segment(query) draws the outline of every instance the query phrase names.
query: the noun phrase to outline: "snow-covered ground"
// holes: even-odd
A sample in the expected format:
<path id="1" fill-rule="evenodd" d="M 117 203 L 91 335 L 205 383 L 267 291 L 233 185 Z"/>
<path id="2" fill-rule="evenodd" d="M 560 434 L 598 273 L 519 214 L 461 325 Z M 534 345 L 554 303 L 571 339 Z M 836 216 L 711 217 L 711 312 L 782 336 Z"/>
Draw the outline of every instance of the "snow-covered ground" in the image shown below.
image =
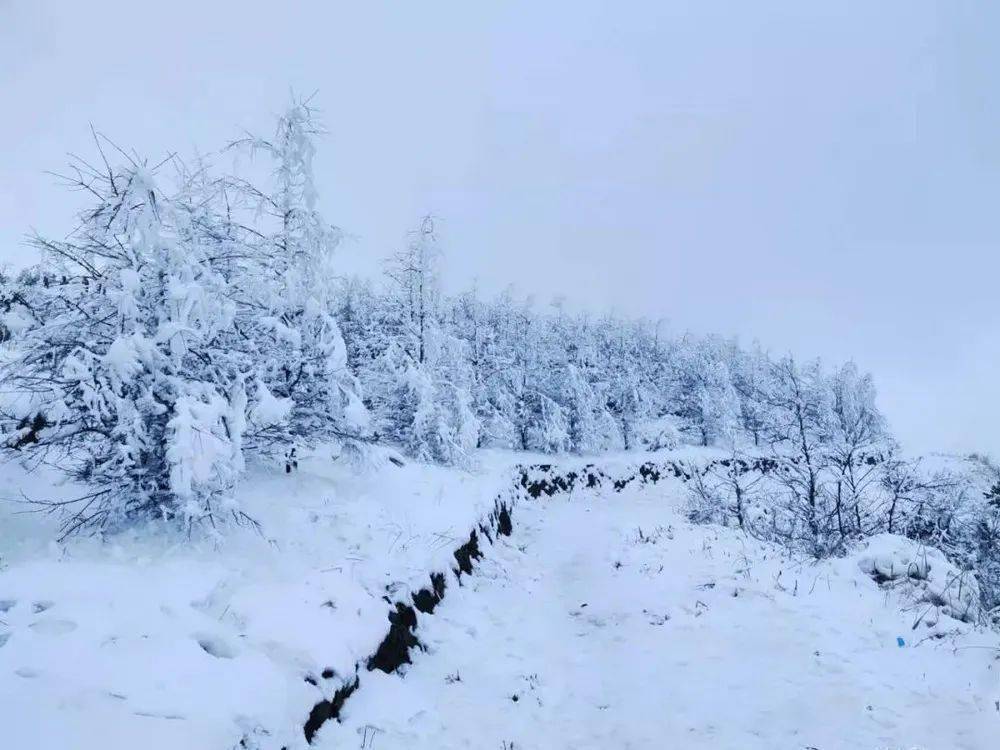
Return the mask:
<path id="1" fill-rule="evenodd" d="M 1000 738 L 1000 666 L 997 637 L 943 617 L 932 631 L 923 623 L 911 631 L 917 613 L 901 609 L 907 603 L 880 590 L 858 565 L 864 554 L 817 565 L 792 561 L 778 550 L 725 529 L 688 525 L 678 512 L 678 484 L 631 488 L 620 494 L 579 492 L 518 506 L 514 536 L 495 547 L 462 590 L 447 597 L 433 616 L 422 617 L 418 633 L 427 647 L 403 676 L 376 674 L 346 706 L 342 725 L 329 725 L 319 735 L 319 748 L 480 748 L 516 750 L 563 748 L 865 749 L 991 750 Z M 952 634 L 924 640 L 931 632 Z"/>
<path id="2" fill-rule="evenodd" d="M 319 459 L 304 461 L 300 470 L 288 476 L 279 469 L 255 469 L 243 484 L 240 505 L 261 523 L 261 531 L 231 530 L 218 540 L 177 538 L 150 530 L 103 545 L 83 539 L 55 545 L 53 519 L 22 514 L 23 506 L 2 503 L 0 519 L 0 747 L 4 750 L 172 750 L 194 748 L 229 750 L 245 735 L 259 738 L 262 748 L 299 747 L 304 743 L 302 728 L 311 707 L 353 676 L 356 663 L 372 654 L 387 630 L 388 592 L 399 599 L 428 584 L 428 573 L 454 566 L 452 554 L 492 505 L 499 491 L 511 487 L 511 472 L 500 455 L 476 473 L 410 464 L 400 468 L 384 460 L 361 471 Z M 0 493 L 5 499 L 73 491 L 48 485 L 44 473 L 23 474 L 10 464 L 0 467 Z"/>
<path id="3" fill-rule="evenodd" d="M 449 580 L 447 595 L 432 615 L 418 614 L 417 636 L 425 646 L 401 675 L 361 670 L 361 686 L 313 739 L 317 748 L 485 748 L 489 750 L 577 748 L 903 748 L 992 750 L 1000 733 L 998 636 L 913 604 L 924 589 L 948 600 L 946 562 L 885 537 L 848 558 L 814 565 L 725 529 L 684 521 L 685 486 L 672 477 L 654 485 L 630 484 L 624 491 L 579 489 L 517 504 L 512 535 L 488 544 L 472 575 Z M 146 531 L 102 545 L 92 542 L 51 543 L 51 522 L 5 504 L 0 526 L 0 749 L 22 750 L 304 748 L 303 724 L 312 706 L 346 683 L 385 635 L 391 603 L 426 585 L 429 572 L 455 568 L 453 552 L 499 497 L 513 493 L 517 456 L 490 453 L 473 472 L 381 462 L 362 471 L 314 457 L 291 475 L 257 467 L 244 484 L 240 503 L 262 523 L 262 533 L 231 531 L 218 539 L 186 540 Z M 1 494 L 56 492 L 40 474 L 23 475 L 8 465 L 0 473 Z M 606 475 L 634 476 L 635 456 L 601 458 Z M 878 587 L 870 575 L 892 576 L 907 570 L 892 593 Z M 694 461 L 709 454 L 688 448 L 670 457 Z"/>

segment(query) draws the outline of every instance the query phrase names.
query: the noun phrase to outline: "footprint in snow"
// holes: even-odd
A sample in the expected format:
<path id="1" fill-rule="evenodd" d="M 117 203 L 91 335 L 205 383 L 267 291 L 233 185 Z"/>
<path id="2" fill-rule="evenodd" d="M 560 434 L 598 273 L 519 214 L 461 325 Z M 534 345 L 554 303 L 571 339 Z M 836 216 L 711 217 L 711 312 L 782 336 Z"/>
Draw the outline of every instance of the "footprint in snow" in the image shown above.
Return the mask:
<path id="1" fill-rule="evenodd" d="M 28 626 L 35 632 L 42 635 L 53 636 L 65 635 L 73 631 L 77 628 L 77 624 L 73 621 L 64 619 L 44 619 L 32 623 Z"/>
<path id="2" fill-rule="evenodd" d="M 233 659 L 237 654 L 236 650 L 226 641 L 220 638 L 208 635 L 197 635 L 195 637 L 199 646 L 207 653 L 215 658 Z"/>

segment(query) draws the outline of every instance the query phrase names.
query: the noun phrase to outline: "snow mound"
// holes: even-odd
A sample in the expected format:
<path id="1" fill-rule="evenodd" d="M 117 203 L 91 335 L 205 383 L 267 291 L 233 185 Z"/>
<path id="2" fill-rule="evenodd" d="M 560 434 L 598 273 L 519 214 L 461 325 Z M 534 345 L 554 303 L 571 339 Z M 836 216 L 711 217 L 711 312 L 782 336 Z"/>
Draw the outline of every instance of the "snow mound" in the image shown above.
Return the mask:
<path id="1" fill-rule="evenodd" d="M 882 534 L 869 539 L 857 556 L 858 568 L 880 585 L 896 588 L 917 605 L 930 605 L 936 612 L 963 622 L 975 622 L 979 615 L 979 589 L 977 579 L 971 571 L 962 571 L 947 560 L 941 551 L 896 535 Z M 922 619 L 928 625 L 936 624 L 937 618 L 930 613 Z"/>

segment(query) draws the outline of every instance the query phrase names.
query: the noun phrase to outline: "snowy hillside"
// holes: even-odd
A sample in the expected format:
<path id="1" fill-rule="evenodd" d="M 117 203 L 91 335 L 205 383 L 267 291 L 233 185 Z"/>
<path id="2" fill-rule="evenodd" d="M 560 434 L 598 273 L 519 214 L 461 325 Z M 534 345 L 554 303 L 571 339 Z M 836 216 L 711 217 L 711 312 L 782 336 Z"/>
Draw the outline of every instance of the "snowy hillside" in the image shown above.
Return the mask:
<path id="1" fill-rule="evenodd" d="M 709 451 L 657 455 L 658 466 L 681 468 L 655 477 L 624 455 L 587 468 L 577 459 L 550 470 L 519 471 L 513 455 L 484 456 L 476 473 L 386 462 L 358 473 L 312 458 L 296 474 L 254 472 L 240 501 L 260 515 L 263 537 L 249 530 L 192 545 L 139 533 L 104 546 L 78 540 L 62 545 L 31 545 L 43 534 L 35 517 L 6 525 L 5 549 L 16 550 L 0 575 L 0 708 L 6 748 L 304 748 L 335 748 L 851 748 L 866 747 L 989 748 L 1000 728 L 997 635 L 944 614 L 962 597 L 947 589 L 953 568 L 938 555 L 897 537 L 878 537 L 846 557 L 814 563 L 730 529 L 687 522 L 688 469 L 717 457 Z M 443 598 L 420 605 L 412 594 L 431 591 L 430 574 L 443 573 Z M 509 529 L 497 516 L 498 499 L 511 508 Z M 5 468 L 8 489 L 25 481 Z M 389 614 L 404 613 L 402 627 L 390 627 Z M 476 530 L 476 550 L 466 544 Z"/>
<path id="2" fill-rule="evenodd" d="M 380 675 L 345 708 L 345 722 L 323 734 L 319 747 L 426 748 L 824 748 L 922 747 L 984 750 L 994 746 L 1000 727 L 1000 661 L 982 646 L 998 646 L 997 636 L 942 620 L 937 628 L 911 630 L 915 614 L 901 611 L 898 597 L 881 592 L 854 557 L 813 565 L 794 562 L 779 550 L 722 529 L 690 526 L 679 512 L 677 485 L 561 496 L 518 506 L 514 537 L 490 555 L 468 585 L 420 627 L 427 649 L 404 676 Z"/>
<path id="3" fill-rule="evenodd" d="M 408 3 L 16 2 L 0 2 L 0 72 L 4 85 L 0 174 L 0 750 L 1000 750 L 1000 338 L 997 138 L 1000 2 L 699 3 L 680 0 Z"/>
<path id="4" fill-rule="evenodd" d="M 387 258 L 379 280 L 346 274 L 338 256 L 348 236 L 321 213 L 314 157 L 325 128 L 311 97 L 293 98 L 268 135 L 243 134 L 213 155 L 146 159 L 95 131 L 93 158 L 72 157 L 65 183 L 85 201 L 68 236 L 31 235 L 41 262 L 0 277 L 0 750 L 211 750 L 659 748 L 888 748 L 993 749 L 1000 734 L 1000 464 L 985 455 L 915 457 L 902 449 L 879 405 L 874 378 L 851 361 L 833 364 L 713 335 L 689 335 L 649 320 L 536 304 L 529 294 L 446 290 L 442 223 L 428 213 Z"/>
<path id="5" fill-rule="evenodd" d="M 326 461 L 305 461 L 298 473 L 255 471 L 241 498 L 261 522 L 261 534 L 246 528 L 221 539 L 196 541 L 156 527 L 103 544 L 86 540 L 50 545 L 44 516 L 5 515 L 0 521 L 4 567 L 0 572 L 0 710 L 5 748 L 229 748 L 261 729 L 268 731 L 269 747 L 296 747 L 304 742 L 303 727 L 312 706 L 353 678 L 357 662 L 372 654 L 385 634 L 388 594 L 402 598 L 427 585 L 430 571 L 449 569 L 453 551 L 469 538 L 470 530 L 493 511 L 496 496 L 511 484 L 509 471 L 498 469 L 478 476 L 424 466 L 397 467 L 389 463 L 358 474 L 352 467 L 333 468 Z M 3 468 L 5 496 L 20 490 L 41 491 L 36 476 L 16 475 L 10 465 Z"/>

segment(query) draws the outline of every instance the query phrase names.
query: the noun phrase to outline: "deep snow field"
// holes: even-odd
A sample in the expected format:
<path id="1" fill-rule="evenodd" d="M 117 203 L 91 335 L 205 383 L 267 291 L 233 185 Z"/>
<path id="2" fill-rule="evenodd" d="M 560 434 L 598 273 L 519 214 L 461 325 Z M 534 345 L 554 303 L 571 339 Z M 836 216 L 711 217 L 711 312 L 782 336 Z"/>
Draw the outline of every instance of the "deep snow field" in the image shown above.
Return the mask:
<path id="1" fill-rule="evenodd" d="M 195 541 L 146 533 L 109 542 L 50 543 L 53 522 L 6 503 L 0 514 L 0 744 L 4 750 L 306 748 L 303 726 L 313 706 L 352 680 L 359 661 L 360 687 L 312 739 L 316 748 L 483 748 L 487 750 L 660 748 L 992 750 L 1000 745 L 1000 636 L 953 619 L 914 599 L 909 586 L 879 587 L 868 573 L 888 559 L 920 560 L 938 586 L 948 563 L 897 538 L 880 538 L 846 558 L 813 564 L 724 528 L 690 525 L 684 517 L 685 487 L 680 480 L 566 492 L 534 500 L 519 492 L 511 536 L 481 541 L 482 558 L 460 584 L 451 572 L 445 597 L 432 614 L 416 614 L 421 646 L 399 673 L 368 672 L 363 664 L 385 635 L 390 604 L 427 585 L 429 572 L 457 568 L 453 552 L 502 497 L 514 499 L 520 456 L 493 454 L 472 473 L 378 461 L 361 473 L 314 458 L 290 475 L 258 469 L 244 484 L 242 501 L 263 527 Z M 0 495 L 44 491 L 44 478 L 0 467 Z M 634 458 L 619 456 L 599 461 L 608 473 L 634 471 Z"/>

